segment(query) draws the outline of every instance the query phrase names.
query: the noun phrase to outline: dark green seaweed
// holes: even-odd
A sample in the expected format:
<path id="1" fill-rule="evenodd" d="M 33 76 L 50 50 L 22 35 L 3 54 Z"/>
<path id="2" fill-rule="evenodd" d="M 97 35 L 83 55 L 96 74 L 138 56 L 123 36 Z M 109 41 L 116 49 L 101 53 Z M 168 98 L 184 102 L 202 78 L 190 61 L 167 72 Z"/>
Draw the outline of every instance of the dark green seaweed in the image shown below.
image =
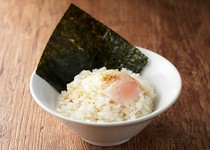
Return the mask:
<path id="1" fill-rule="evenodd" d="M 37 74 L 49 83 L 56 89 L 60 92 L 62 90 L 66 90 L 66 84 L 74 80 L 75 75 L 79 74 L 83 70 L 91 70 L 96 68 L 107 67 L 107 69 L 120 69 L 124 67 L 134 72 L 139 73 L 147 63 L 148 59 L 145 55 L 141 53 L 138 49 L 116 33 L 100 22 L 95 19 L 91 16 L 73 4 L 72 3 L 58 24 L 51 36 L 45 48 L 38 65 L 36 72 Z"/>

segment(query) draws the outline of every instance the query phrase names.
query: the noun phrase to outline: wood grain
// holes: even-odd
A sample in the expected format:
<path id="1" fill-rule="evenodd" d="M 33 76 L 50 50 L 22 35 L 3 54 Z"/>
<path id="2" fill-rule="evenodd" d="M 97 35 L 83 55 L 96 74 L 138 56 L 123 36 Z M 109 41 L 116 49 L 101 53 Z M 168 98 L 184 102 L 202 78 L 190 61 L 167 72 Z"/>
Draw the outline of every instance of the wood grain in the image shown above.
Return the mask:
<path id="1" fill-rule="evenodd" d="M 161 0 L 152 1 L 150 0 L 108 0 L 104 1 L 94 0 L 63 0 L 59 1 L 53 0 L 49 1 L 33 0 L 0 0 L 0 109 L 0 149 L 4 150 L 11 149 L 89 149 L 93 150 L 104 149 L 111 149 L 115 150 L 126 149 L 210 149 L 210 81 L 210 19 L 210 0 L 190 0 L 186 1 L 172 0 L 165 1 Z M 117 32 L 133 44 L 149 49 L 162 55 L 168 59 L 177 67 L 181 74 L 183 81 L 183 88 L 180 96 L 177 102 L 169 109 L 158 117 L 145 129 L 139 134 L 126 143 L 118 146 L 105 148 L 91 145 L 84 142 L 76 136 L 59 121 L 41 109 L 33 100 L 30 94 L 29 85 L 30 75 L 37 64 L 44 48 L 52 32 L 67 8 L 72 2 L 80 7 Z"/>

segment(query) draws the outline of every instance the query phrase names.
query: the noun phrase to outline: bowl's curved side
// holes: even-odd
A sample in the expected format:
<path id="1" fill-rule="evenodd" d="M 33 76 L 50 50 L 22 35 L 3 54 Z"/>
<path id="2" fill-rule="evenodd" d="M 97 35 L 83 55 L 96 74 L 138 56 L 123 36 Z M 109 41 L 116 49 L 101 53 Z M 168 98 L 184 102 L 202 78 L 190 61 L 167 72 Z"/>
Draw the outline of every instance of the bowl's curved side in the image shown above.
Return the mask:
<path id="1" fill-rule="evenodd" d="M 59 93 L 48 83 L 39 76 L 36 74 L 36 70 L 34 70 L 31 76 L 30 81 L 30 91 L 33 98 L 39 106 L 49 113 L 53 115 L 55 115 L 54 112 L 56 112 L 55 109 L 57 98 Z"/>
<path id="2" fill-rule="evenodd" d="M 90 126 L 82 124 L 75 123 L 64 120 L 62 120 L 65 125 L 76 135 L 81 138 L 85 141 L 91 144 L 99 146 L 112 146 L 121 144 L 127 141 L 142 131 L 152 120 L 153 119 L 151 119 L 145 121 L 122 126 Z"/>
<path id="3" fill-rule="evenodd" d="M 156 115 L 161 113 L 167 109 L 172 105 L 174 104 L 181 92 L 182 84 L 182 82 L 180 74 L 174 65 L 169 61 L 165 58 L 160 55 L 148 50 L 141 48 L 139 48 L 143 53 L 149 57 L 149 62 L 144 70 L 143 69 L 142 75 L 148 79 L 149 81 L 153 86 L 157 95 L 157 102 L 155 111 L 147 116 L 152 115 L 150 116 Z"/>

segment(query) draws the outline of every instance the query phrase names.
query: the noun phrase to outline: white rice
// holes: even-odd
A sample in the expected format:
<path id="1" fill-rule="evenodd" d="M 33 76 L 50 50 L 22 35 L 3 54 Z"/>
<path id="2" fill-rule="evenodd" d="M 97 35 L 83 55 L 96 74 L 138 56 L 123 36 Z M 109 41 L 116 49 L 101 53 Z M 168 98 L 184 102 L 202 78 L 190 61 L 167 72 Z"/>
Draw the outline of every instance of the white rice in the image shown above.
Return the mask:
<path id="1" fill-rule="evenodd" d="M 120 71 L 127 74 L 139 81 L 142 88 L 138 99 L 134 100 L 134 101 L 123 104 L 117 103 L 110 103 L 110 98 L 107 97 L 104 89 L 106 85 L 102 82 L 101 82 L 99 77 L 101 73 L 107 70 L 104 66 L 103 68 L 93 70 L 92 72 L 84 70 L 73 79 L 75 80 L 67 85 L 67 91 L 62 91 L 58 97 L 58 101 L 56 111 L 66 116 L 74 119 L 92 122 L 101 122 L 99 123 L 115 122 L 133 120 L 146 115 L 152 112 L 154 108 L 155 100 L 155 95 L 154 91 L 152 87 L 147 80 L 138 74 L 132 72 L 124 68 Z"/>

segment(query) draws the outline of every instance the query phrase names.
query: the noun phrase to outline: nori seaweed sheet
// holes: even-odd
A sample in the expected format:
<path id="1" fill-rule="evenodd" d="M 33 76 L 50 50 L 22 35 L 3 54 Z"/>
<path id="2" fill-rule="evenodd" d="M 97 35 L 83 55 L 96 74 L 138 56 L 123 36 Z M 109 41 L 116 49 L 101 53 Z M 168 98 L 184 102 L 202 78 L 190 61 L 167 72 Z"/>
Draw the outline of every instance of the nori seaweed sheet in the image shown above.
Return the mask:
<path id="1" fill-rule="evenodd" d="M 124 67 L 134 72 L 139 73 L 148 62 L 148 58 L 143 54 L 134 46 L 127 41 L 115 32 L 110 29 L 106 26 L 73 4 L 71 4 L 58 24 L 51 36 L 45 48 L 38 65 L 35 73 L 52 85 L 56 90 L 61 91 L 66 89 L 66 85 L 72 81 L 73 81 L 74 77 L 78 74 L 83 70 L 91 70 L 96 68 L 100 68 L 105 66 L 108 69 L 120 69 Z"/>

